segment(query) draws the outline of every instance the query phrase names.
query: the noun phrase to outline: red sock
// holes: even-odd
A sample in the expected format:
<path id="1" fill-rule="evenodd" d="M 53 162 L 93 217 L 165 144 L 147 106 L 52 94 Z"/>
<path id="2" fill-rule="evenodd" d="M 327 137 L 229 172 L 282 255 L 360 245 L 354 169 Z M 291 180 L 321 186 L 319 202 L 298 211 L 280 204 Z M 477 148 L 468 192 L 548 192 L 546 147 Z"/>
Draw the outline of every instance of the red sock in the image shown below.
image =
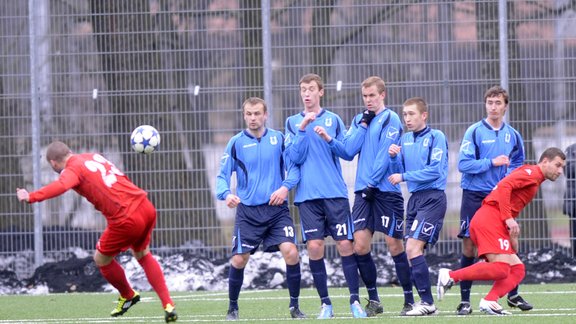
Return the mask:
<path id="1" fill-rule="evenodd" d="M 99 268 L 101 274 L 111 285 L 117 289 L 122 297 L 128 299 L 132 298 L 134 296 L 134 292 L 127 279 L 125 273 L 123 269 L 117 261 L 114 258 L 111 263 L 107 265 L 100 267 Z"/>
<path id="2" fill-rule="evenodd" d="M 487 300 L 491 300 L 495 301 L 504 296 L 521 282 L 525 275 L 525 268 L 524 264 L 517 264 L 511 267 L 510 275 L 506 278 L 495 282 L 492 288 L 485 298 Z"/>
<path id="3" fill-rule="evenodd" d="M 455 282 L 464 281 L 489 280 L 500 280 L 508 277 L 510 270 L 510 266 L 508 263 L 500 262 L 478 262 L 473 265 L 454 271 L 450 271 L 450 276 Z"/>
<path id="4" fill-rule="evenodd" d="M 166 285 L 164 276 L 161 268 L 159 264 L 150 252 L 138 261 L 143 268 L 149 282 L 159 297 L 162 303 L 163 308 L 168 304 L 174 305 Z"/>

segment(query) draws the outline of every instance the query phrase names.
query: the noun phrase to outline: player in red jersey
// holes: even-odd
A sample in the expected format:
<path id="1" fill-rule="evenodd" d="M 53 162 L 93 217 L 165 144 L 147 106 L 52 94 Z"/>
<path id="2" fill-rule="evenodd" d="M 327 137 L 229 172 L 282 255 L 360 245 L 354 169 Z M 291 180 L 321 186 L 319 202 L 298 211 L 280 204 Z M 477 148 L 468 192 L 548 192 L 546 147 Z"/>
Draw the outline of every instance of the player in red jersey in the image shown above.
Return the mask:
<path id="1" fill-rule="evenodd" d="M 498 300 L 521 282 L 525 275 L 525 266 L 517 255 L 520 228 L 515 219 L 523 208 L 534 198 L 541 183 L 548 179 L 554 181 L 562 174 L 566 161 L 566 155 L 558 148 L 553 147 L 545 150 L 542 154 L 537 165 L 525 165 L 518 168 L 499 182 L 493 190 L 483 201 L 482 207 L 475 214 L 470 225 L 471 238 L 478 250 L 478 257 L 488 262 L 479 262 L 473 265 L 454 271 L 440 268 L 437 287 L 438 299 L 442 299 L 445 293 L 454 283 L 465 280 L 493 280 L 494 284 L 489 292 L 480 302 L 480 310 L 485 313 L 493 315 L 510 315 L 498 304 Z"/>
<path id="2" fill-rule="evenodd" d="M 130 248 L 134 256 L 143 268 L 151 285 L 158 295 L 164 308 L 166 322 L 176 321 L 177 315 L 160 266 L 150 252 L 149 245 L 152 231 L 156 223 L 156 209 L 147 198 L 147 193 L 134 184 L 110 162 L 101 155 L 96 153 L 74 154 L 65 143 L 54 141 L 47 147 L 46 158 L 55 172 L 61 174 L 57 180 L 33 192 L 29 193 L 26 189 L 16 188 L 18 200 L 33 203 L 56 197 L 72 189 L 92 203 L 106 218 L 107 226 L 96 245 L 94 260 L 104 278 L 119 291 L 120 295 L 117 307 L 111 312 L 111 316 L 120 316 L 141 299 L 139 293 L 132 289 L 121 266 L 115 259 L 116 255 Z"/>

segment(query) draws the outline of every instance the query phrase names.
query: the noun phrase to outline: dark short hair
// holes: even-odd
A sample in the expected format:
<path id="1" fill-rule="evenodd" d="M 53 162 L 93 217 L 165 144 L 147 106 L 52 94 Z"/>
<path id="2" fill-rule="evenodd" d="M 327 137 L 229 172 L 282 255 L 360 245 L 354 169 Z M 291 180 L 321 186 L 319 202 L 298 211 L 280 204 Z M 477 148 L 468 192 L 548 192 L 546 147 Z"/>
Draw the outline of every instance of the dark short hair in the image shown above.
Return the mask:
<path id="1" fill-rule="evenodd" d="M 376 76 L 371 76 L 366 79 L 361 83 L 362 88 L 368 88 L 366 87 L 376 86 L 378 93 L 382 93 L 386 91 L 386 88 L 385 83 L 380 77 Z"/>
<path id="2" fill-rule="evenodd" d="M 71 153 L 71 151 L 68 146 L 64 143 L 59 141 L 55 141 L 48 145 L 46 155 L 46 159 L 48 162 L 53 161 L 59 162 L 63 161 L 66 156 Z"/>
<path id="3" fill-rule="evenodd" d="M 324 88 L 322 79 L 319 75 L 312 73 L 310 73 L 305 75 L 300 79 L 299 84 L 300 85 L 303 83 L 310 83 L 314 80 L 317 84 L 319 88 L 319 90 L 322 90 Z"/>
<path id="4" fill-rule="evenodd" d="M 244 101 L 242 105 L 242 110 L 244 113 L 244 109 L 247 104 L 249 104 L 253 106 L 258 104 L 262 104 L 265 113 L 267 110 L 267 106 L 264 100 L 258 97 L 250 97 Z"/>
<path id="5" fill-rule="evenodd" d="M 556 147 L 550 147 L 545 150 L 541 155 L 538 162 L 542 162 L 545 158 L 550 161 L 554 160 L 556 157 L 560 157 L 562 160 L 566 160 L 566 156 L 564 152 L 560 149 Z"/>
<path id="6" fill-rule="evenodd" d="M 408 99 L 403 103 L 403 107 L 404 106 L 416 105 L 417 108 L 420 113 L 427 112 L 428 112 L 428 109 L 426 101 L 423 98 L 419 97 L 413 97 Z"/>
<path id="7" fill-rule="evenodd" d="M 484 101 L 485 103 L 487 99 L 492 97 L 496 97 L 502 95 L 504 99 L 506 106 L 509 102 L 509 95 L 507 91 L 502 87 L 498 85 L 494 85 L 496 86 L 493 86 L 487 90 L 486 91 L 484 95 Z"/>

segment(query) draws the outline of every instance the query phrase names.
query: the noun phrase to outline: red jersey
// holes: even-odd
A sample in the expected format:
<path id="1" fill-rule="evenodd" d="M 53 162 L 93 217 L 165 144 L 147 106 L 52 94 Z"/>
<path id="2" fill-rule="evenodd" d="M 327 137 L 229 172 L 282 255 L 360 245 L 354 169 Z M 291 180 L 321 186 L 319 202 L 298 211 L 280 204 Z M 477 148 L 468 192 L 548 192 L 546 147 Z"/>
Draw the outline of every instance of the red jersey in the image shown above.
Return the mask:
<path id="1" fill-rule="evenodd" d="M 541 183 L 546 180 L 539 166 L 535 165 L 525 165 L 516 169 L 510 174 L 501 180 L 490 194 L 484 199 L 483 204 L 487 204 L 498 207 L 500 214 L 500 219 L 503 221 L 511 217 L 516 218 L 520 212 L 535 196 Z"/>
<path id="2" fill-rule="evenodd" d="M 133 212 L 147 196 L 146 192 L 135 185 L 119 170 L 110 162 L 99 154 L 88 153 L 72 155 L 69 159 L 64 169 L 57 180 L 30 194 L 29 202 L 32 203 L 56 197 L 72 189 L 92 203 L 106 218 L 109 224 L 121 221 Z"/>

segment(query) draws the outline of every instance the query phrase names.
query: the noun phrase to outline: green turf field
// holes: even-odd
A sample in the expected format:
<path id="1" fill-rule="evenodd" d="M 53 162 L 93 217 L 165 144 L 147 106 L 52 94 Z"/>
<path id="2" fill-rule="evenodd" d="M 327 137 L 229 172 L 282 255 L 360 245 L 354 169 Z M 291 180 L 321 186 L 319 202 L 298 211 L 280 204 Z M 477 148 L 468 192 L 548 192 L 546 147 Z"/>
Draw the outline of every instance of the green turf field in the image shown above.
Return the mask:
<path id="1" fill-rule="evenodd" d="M 474 310 L 472 315 L 465 317 L 455 316 L 454 311 L 459 301 L 459 290 L 456 286 L 447 295 L 445 300 L 436 303 L 440 314 L 424 318 L 409 318 L 397 316 L 403 303 L 400 288 L 380 288 L 380 295 L 385 309 L 385 313 L 376 317 L 361 320 L 374 322 L 391 321 L 395 323 L 469 323 L 491 323 L 495 322 L 516 323 L 576 323 L 576 284 L 521 285 L 521 292 L 525 299 L 535 305 L 535 309 L 527 312 L 512 309 L 513 315 L 504 317 L 484 315 L 476 311 L 479 300 L 489 287 L 485 285 L 474 285 L 472 299 Z M 153 293 L 145 292 L 141 301 L 120 318 L 113 318 L 108 315 L 115 305 L 116 294 L 102 293 L 83 293 L 43 295 L 39 296 L 23 295 L 0 296 L 0 323 L 160 323 L 164 321 L 163 314 L 159 301 Z M 240 317 L 242 322 L 280 322 L 295 321 L 289 318 L 287 291 L 283 290 L 243 291 L 240 296 Z M 192 292 L 172 294 L 180 317 L 178 322 L 184 323 L 199 322 L 224 322 L 227 306 L 227 292 Z M 347 290 L 340 288 L 330 288 L 336 318 L 330 323 L 347 323 L 352 320 L 349 310 Z M 302 289 L 301 308 L 311 319 L 297 321 L 301 323 L 313 322 L 319 310 L 319 300 L 314 289 Z M 505 301 L 500 303 L 505 306 Z"/>

